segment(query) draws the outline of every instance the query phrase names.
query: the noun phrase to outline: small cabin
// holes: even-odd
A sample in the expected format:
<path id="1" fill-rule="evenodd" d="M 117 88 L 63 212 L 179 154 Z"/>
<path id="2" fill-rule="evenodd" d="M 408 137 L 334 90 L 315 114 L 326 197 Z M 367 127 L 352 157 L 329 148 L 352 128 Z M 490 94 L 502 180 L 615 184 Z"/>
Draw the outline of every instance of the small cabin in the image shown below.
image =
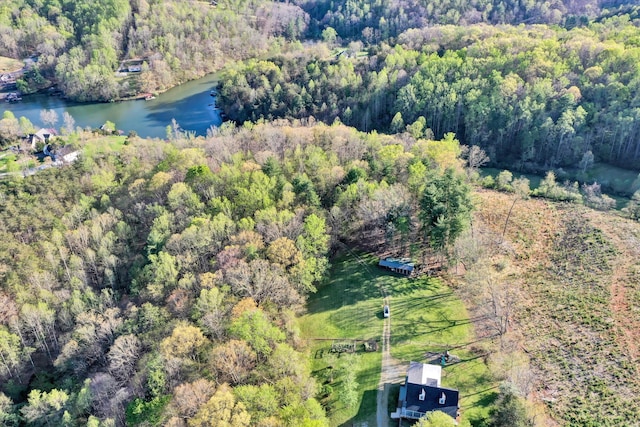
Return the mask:
<path id="1" fill-rule="evenodd" d="M 415 264 L 408 258 L 386 258 L 381 260 L 380 260 L 378 265 L 381 267 L 396 273 L 402 274 L 407 276 L 412 274 L 415 268 Z"/>

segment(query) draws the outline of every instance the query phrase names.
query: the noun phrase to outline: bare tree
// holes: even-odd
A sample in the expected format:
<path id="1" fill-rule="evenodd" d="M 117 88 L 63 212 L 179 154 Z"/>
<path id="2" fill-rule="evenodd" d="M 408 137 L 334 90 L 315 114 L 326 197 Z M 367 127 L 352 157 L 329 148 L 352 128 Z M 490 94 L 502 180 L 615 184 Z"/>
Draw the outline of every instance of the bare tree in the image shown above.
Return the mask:
<path id="1" fill-rule="evenodd" d="M 8 294 L 0 291 L 0 324 L 8 324 L 10 319 L 16 317 L 18 314 L 18 309 L 16 304 L 13 298 Z"/>
<path id="2" fill-rule="evenodd" d="M 72 115 L 65 111 L 63 114 L 64 129 L 63 133 L 68 135 L 74 132 L 75 124 L 75 120 L 72 116 Z"/>
<path id="3" fill-rule="evenodd" d="M 487 290 L 489 300 L 487 306 L 489 313 L 487 313 L 490 320 L 492 328 L 501 340 L 501 346 L 503 346 L 502 338 L 508 331 L 510 326 L 512 314 L 515 307 L 515 295 L 510 286 L 504 283 L 496 283 L 489 278 L 487 282 L 488 286 Z"/>
<path id="4" fill-rule="evenodd" d="M 502 234 L 501 243 L 504 239 L 504 238 L 509 220 L 513 209 L 517 201 L 522 199 L 523 201 L 529 197 L 530 192 L 529 179 L 522 177 L 516 179 L 512 181 L 511 185 L 515 194 L 515 196 L 506 218 L 505 223 Z"/>
<path id="5" fill-rule="evenodd" d="M 57 124 L 59 118 L 57 112 L 51 109 L 47 110 L 45 109 L 40 111 L 40 118 L 43 124 L 48 127 L 52 128 L 53 127 Z"/>
<path id="6" fill-rule="evenodd" d="M 109 361 L 109 371 L 121 384 L 127 382 L 134 370 L 137 361 L 140 355 L 142 345 L 140 341 L 135 335 L 130 334 L 118 337 L 112 345 L 107 357 Z"/>
<path id="7" fill-rule="evenodd" d="M 474 176 L 478 169 L 490 161 L 490 158 L 483 149 L 478 146 L 474 145 L 470 147 L 466 146 L 461 147 L 463 156 L 467 161 L 467 173 L 469 177 Z"/>
<path id="8" fill-rule="evenodd" d="M 99 373 L 91 378 L 90 388 L 92 400 L 92 404 L 95 414 L 103 418 L 113 418 L 117 420 L 118 425 L 125 425 L 126 402 L 131 399 L 132 393 L 130 389 L 118 386 L 117 382 L 111 375 L 104 373 Z"/>
<path id="9" fill-rule="evenodd" d="M 240 384 L 246 379 L 256 365 L 257 355 L 245 341 L 241 340 L 230 340 L 230 341 L 214 349 L 211 354 L 211 360 L 213 369 L 217 372 L 218 376 L 221 381 L 228 381 L 234 384 Z"/>
<path id="10" fill-rule="evenodd" d="M 616 206 L 616 201 L 612 198 L 601 192 L 601 186 L 596 182 L 592 183 L 594 184 L 589 185 L 585 183 L 581 186 L 584 194 L 584 203 L 589 206 L 595 209 L 606 211 L 611 209 Z"/>
<path id="11" fill-rule="evenodd" d="M 188 419 L 193 417 L 201 406 L 209 400 L 215 391 L 215 384 L 203 378 L 202 378 L 190 383 L 185 383 L 178 386 L 174 389 L 174 397 L 173 402 L 181 417 Z"/>
<path id="12" fill-rule="evenodd" d="M 582 158 L 579 163 L 579 167 L 582 173 L 585 173 L 587 169 L 591 168 L 593 166 L 594 162 L 594 156 L 591 150 L 588 150 L 588 151 L 584 153 Z"/>

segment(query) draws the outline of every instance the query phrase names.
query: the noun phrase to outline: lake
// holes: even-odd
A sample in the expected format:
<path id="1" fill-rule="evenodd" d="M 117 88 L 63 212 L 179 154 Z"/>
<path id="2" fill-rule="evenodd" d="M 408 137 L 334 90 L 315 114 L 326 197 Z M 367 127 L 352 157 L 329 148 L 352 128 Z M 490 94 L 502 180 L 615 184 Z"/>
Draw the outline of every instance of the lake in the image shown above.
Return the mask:
<path id="1" fill-rule="evenodd" d="M 97 128 L 107 121 L 115 123 L 117 128 L 127 133 L 132 130 L 142 137 L 166 138 L 166 126 L 171 124 L 172 119 L 176 120 L 183 130 L 193 131 L 198 135 L 205 135 L 210 126 L 219 126 L 222 122 L 220 111 L 215 109 L 215 99 L 210 94 L 217 84 L 217 76 L 213 74 L 175 87 L 151 100 L 138 100 L 107 103 L 76 103 L 57 97 L 39 94 L 24 96 L 22 101 L 14 103 L 0 103 L 0 112 L 11 110 L 16 117 L 25 116 L 37 127 L 44 126 L 39 117 L 42 109 L 53 109 L 58 113 L 59 119 L 56 128 L 63 126 L 62 115 L 65 111 L 72 115 L 76 122 L 76 126 Z"/>

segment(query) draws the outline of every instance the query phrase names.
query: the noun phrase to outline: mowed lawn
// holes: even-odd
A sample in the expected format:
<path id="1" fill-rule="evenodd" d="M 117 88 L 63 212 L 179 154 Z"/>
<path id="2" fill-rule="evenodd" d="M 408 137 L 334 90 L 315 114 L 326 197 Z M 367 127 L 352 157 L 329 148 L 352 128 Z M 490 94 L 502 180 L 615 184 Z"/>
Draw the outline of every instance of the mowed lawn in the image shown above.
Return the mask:
<path id="1" fill-rule="evenodd" d="M 442 387 L 459 389 L 462 419 L 468 419 L 473 425 L 482 424 L 482 419 L 488 417 L 490 407 L 497 396 L 498 382 L 493 379 L 485 362 L 485 352 L 474 336 L 473 325 L 462 302 L 449 287 L 444 284 L 439 278 L 425 278 L 398 279 L 394 281 L 390 291 L 392 316 L 391 337 L 391 356 L 404 362 L 415 361 L 426 363 L 440 363 L 439 355 L 448 350 L 450 355 L 458 359 L 455 363 L 445 364 L 442 376 Z"/>
<path id="2" fill-rule="evenodd" d="M 379 273 L 369 257 L 348 256 L 334 262 L 327 282 L 314 294 L 310 296 L 307 308 L 307 314 L 301 318 L 301 329 L 303 337 L 309 340 L 312 369 L 321 382 L 322 375 L 330 361 L 331 340 L 312 340 L 319 338 L 341 338 L 369 340 L 373 339 L 380 340 L 383 326 L 383 300 L 378 285 L 385 276 Z M 351 408 L 346 408 L 339 397 L 342 385 L 339 380 L 330 384 L 334 393 L 322 402 L 328 406 L 331 425 L 338 426 L 346 424 L 367 422 L 370 427 L 376 424 L 376 397 L 381 365 L 381 352 L 364 352 L 360 343 L 357 354 L 356 378 L 358 385 L 358 403 Z"/>
<path id="3" fill-rule="evenodd" d="M 462 361 L 444 368 L 442 383 L 444 387 L 459 388 L 462 398 L 461 404 L 464 418 L 479 420 L 487 415 L 489 406 L 495 398 L 496 389 L 480 351 L 474 351 L 473 329 L 462 303 L 449 288 L 434 278 L 407 278 L 377 268 L 377 257 L 351 254 L 334 261 L 328 281 L 309 297 L 306 314 L 300 319 L 303 338 L 312 339 L 309 344 L 313 370 L 322 382 L 332 341 L 319 338 L 374 339 L 380 342 L 383 326 L 383 305 L 382 288 L 390 296 L 392 356 L 408 364 L 411 360 L 425 362 L 433 361 L 433 353 L 441 353 L 448 350 Z M 334 395 L 325 399 L 333 425 L 376 425 L 376 396 L 381 364 L 381 352 L 365 353 L 361 344 L 358 348 L 357 374 L 359 401 L 353 408 L 345 408 L 338 398 L 341 385 L 337 380 L 330 384 Z"/>
<path id="4" fill-rule="evenodd" d="M 82 153 L 87 157 L 92 157 L 99 154 L 109 154 L 121 151 L 124 144 L 127 139 L 127 136 L 115 135 L 109 135 L 105 136 L 99 136 L 94 139 L 92 139 L 85 143 L 82 148 Z"/>

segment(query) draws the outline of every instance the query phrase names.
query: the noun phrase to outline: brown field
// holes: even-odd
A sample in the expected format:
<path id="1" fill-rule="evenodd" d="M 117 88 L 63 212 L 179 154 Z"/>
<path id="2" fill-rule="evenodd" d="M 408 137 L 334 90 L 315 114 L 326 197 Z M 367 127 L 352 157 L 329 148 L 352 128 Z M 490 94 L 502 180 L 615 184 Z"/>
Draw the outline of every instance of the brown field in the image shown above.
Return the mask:
<path id="1" fill-rule="evenodd" d="M 22 69 L 23 65 L 22 61 L 11 58 L 0 56 L 0 73 L 4 73 L 16 71 Z"/>
<path id="2" fill-rule="evenodd" d="M 494 343 L 492 362 L 496 373 L 517 386 L 530 403 L 532 412 L 538 412 L 535 425 L 572 425 L 633 426 L 640 411 L 640 379 L 637 366 L 640 337 L 640 223 L 623 218 L 617 213 L 599 212 L 579 205 L 561 204 L 537 199 L 517 200 L 502 239 L 506 217 L 514 199 L 513 195 L 480 189 L 471 238 L 459 242 L 467 273 L 457 284 L 472 310 L 469 317 L 479 319 L 475 325 L 479 334 L 494 335 L 506 323 L 506 329 Z"/>

